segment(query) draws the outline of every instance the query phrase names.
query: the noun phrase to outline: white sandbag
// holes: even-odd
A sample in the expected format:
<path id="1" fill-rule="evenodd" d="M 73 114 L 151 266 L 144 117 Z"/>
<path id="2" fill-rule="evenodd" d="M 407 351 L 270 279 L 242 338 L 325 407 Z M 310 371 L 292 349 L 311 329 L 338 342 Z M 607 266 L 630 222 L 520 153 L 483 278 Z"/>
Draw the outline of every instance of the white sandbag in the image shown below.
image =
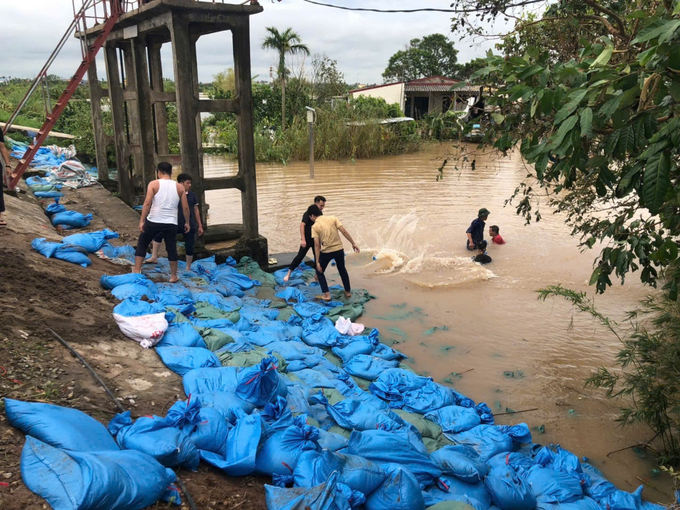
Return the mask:
<path id="1" fill-rule="evenodd" d="M 122 333 L 128 337 L 140 343 L 143 348 L 150 348 L 160 341 L 168 327 L 168 323 L 164 313 L 160 313 L 131 317 L 122 316 L 114 313 L 113 316 L 117 323 Z"/>
<path id="2" fill-rule="evenodd" d="M 335 329 L 340 333 L 344 335 L 353 336 L 359 335 L 364 331 L 365 327 L 363 324 L 353 324 L 350 319 L 345 318 L 341 316 L 337 320 L 335 325 Z"/>

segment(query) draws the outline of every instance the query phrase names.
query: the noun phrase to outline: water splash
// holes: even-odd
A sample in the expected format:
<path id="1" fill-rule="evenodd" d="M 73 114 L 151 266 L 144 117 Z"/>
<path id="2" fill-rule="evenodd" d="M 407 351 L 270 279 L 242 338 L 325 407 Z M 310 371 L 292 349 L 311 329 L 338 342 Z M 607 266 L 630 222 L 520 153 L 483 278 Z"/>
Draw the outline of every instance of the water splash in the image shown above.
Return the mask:
<path id="1" fill-rule="evenodd" d="M 362 236 L 363 242 L 370 247 L 367 251 L 373 254 L 373 259 L 364 267 L 378 275 L 399 274 L 412 283 L 429 288 L 451 287 L 477 281 L 482 281 L 496 277 L 492 271 L 476 263 L 468 256 L 456 256 L 446 252 L 437 252 L 431 243 L 417 243 L 417 236 L 422 233 L 418 227 L 418 217 L 414 208 L 407 215 L 393 215 L 384 226 L 373 232 L 368 232 Z"/>

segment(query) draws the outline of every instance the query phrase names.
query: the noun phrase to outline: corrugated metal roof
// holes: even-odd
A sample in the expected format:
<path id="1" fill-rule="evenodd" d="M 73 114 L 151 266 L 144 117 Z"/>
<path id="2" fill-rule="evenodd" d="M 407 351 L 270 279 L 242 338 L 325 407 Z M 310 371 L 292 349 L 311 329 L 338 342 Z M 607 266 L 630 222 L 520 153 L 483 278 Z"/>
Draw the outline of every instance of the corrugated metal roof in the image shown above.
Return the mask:
<path id="1" fill-rule="evenodd" d="M 433 84 L 429 85 L 425 84 L 416 84 L 412 85 L 407 83 L 405 86 L 405 92 L 447 92 L 451 91 L 452 84 L 439 84 L 437 85 Z M 469 86 L 464 86 L 466 87 L 457 88 L 455 92 L 479 92 L 479 87 Z"/>

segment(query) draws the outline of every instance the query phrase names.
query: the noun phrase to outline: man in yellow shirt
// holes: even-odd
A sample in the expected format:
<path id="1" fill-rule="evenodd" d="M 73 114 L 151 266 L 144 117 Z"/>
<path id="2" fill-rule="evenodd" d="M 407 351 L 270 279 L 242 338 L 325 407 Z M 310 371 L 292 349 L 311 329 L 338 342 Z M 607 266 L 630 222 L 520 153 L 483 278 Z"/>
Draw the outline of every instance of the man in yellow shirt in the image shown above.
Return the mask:
<path id="1" fill-rule="evenodd" d="M 339 232 L 350 242 L 354 251 L 359 254 L 360 250 L 350 235 L 335 216 L 323 216 L 318 206 L 313 205 L 308 208 L 308 215 L 314 223 L 312 227 L 312 235 L 316 257 L 316 263 L 317 275 L 323 294 L 316 298 L 326 301 L 332 300 L 324 273 L 329 263 L 334 260 L 344 286 L 346 296 L 351 297 L 351 289 L 349 277 L 345 265 L 343 244 Z"/>

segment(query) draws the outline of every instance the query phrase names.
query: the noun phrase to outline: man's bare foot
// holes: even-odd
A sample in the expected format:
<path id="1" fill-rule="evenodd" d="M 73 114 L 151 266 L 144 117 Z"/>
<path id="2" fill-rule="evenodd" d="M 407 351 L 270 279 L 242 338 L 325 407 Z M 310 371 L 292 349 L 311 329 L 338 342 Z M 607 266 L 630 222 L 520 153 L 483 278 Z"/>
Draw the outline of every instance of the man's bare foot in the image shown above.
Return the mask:
<path id="1" fill-rule="evenodd" d="M 345 291 L 344 293 L 346 298 L 351 298 L 352 296 L 352 295 L 351 291 Z"/>
<path id="2" fill-rule="evenodd" d="M 287 283 L 289 281 L 291 274 L 291 273 L 289 270 L 285 277 L 284 275 L 283 281 Z"/>
<path id="3" fill-rule="evenodd" d="M 170 278 L 169 282 L 171 283 L 175 283 L 179 281 L 179 277 L 178 276 L 174 276 Z"/>
<path id="4" fill-rule="evenodd" d="M 326 302 L 330 302 L 331 301 L 331 297 L 330 296 L 322 295 L 319 295 L 315 296 L 315 299 L 318 299 Z"/>
<path id="5" fill-rule="evenodd" d="M 151 258 L 144 260 L 143 264 L 153 264 L 158 262 L 158 259 L 156 258 L 151 257 Z"/>

